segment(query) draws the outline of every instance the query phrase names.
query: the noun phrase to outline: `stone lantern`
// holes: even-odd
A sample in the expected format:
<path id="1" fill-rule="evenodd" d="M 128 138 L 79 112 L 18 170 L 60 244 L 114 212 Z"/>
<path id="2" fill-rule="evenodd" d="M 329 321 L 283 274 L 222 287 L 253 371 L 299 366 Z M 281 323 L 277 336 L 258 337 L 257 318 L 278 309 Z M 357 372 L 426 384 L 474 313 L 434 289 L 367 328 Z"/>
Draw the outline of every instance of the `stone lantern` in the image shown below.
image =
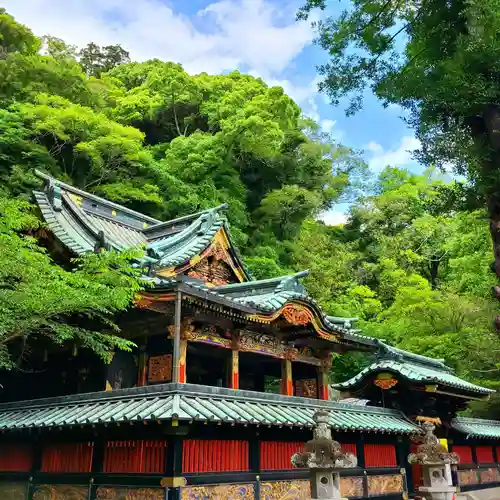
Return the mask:
<path id="1" fill-rule="evenodd" d="M 307 442 L 305 446 L 305 452 L 294 454 L 291 458 L 291 462 L 294 467 L 309 468 L 310 472 L 310 481 L 312 497 L 313 500 L 339 500 L 342 498 L 340 490 L 340 469 L 357 467 L 357 459 L 355 455 L 351 453 L 343 453 L 340 444 L 332 439 L 331 430 L 329 423 L 329 412 L 325 410 L 318 410 L 313 417 L 316 424 L 313 435 L 313 439 Z"/>
<path id="2" fill-rule="evenodd" d="M 425 434 L 423 443 L 417 447 L 417 453 L 408 455 L 408 462 L 411 464 L 419 464 L 422 468 L 423 479 L 424 485 L 418 489 L 420 495 L 427 500 L 455 500 L 456 488 L 451 484 L 447 470 L 450 466 L 459 464 L 459 457 L 454 453 L 448 452 L 444 446 L 440 444 L 439 440 L 434 434 L 435 425 L 429 422 L 425 422 L 422 426 L 424 430 Z"/>

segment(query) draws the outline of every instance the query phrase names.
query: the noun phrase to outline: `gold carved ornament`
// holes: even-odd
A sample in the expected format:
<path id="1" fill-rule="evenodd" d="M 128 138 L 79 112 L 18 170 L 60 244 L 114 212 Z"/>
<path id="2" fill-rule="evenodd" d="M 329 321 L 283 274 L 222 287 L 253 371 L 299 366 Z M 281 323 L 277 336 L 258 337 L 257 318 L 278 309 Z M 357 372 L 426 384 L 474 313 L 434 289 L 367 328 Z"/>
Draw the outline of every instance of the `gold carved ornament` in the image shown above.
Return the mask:
<path id="1" fill-rule="evenodd" d="M 282 315 L 288 323 L 299 326 L 305 326 L 311 323 L 313 319 L 313 316 L 311 312 L 307 307 L 297 304 L 286 304 L 283 308 L 281 312 Z"/>
<path id="2" fill-rule="evenodd" d="M 374 382 L 375 385 L 383 390 L 388 390 L 397 385 L 398 381 L 398 380 L 394 378 L 391 374 L 387 373 L 381 373 L 379 374 L 378 374 L 375 381 Z"/>

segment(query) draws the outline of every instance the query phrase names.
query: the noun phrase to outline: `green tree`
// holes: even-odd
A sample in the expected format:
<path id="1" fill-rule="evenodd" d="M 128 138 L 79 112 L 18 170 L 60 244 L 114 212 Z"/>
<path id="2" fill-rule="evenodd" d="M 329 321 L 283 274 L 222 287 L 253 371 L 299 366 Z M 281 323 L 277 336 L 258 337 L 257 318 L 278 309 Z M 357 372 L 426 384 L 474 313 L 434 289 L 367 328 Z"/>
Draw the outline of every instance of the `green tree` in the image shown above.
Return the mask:
<path id="1" fill-rule="evenodd" d="M 418 157 L 426 163 L 443 166 L 451 163 L 458 174 L 466 174 L 474 184 L 477 195 L 486 201 L 494 247 L 496 273 L 500 277 L 500 142 L 497 130 L 500 119 L 500 88 L 497 83 L 500 72 L 500 42 L 498 38 L 500 27 L 500 12 L 497 0 L 465 1 L 424 0 L 420 1 L 351 0 L 346 8 L 337 16 L 328 17 L 317 24 L 319 44 L 329 53 L 330 60 L 318 69 L 324 78 L 320 86 L 336 105 L 343 96 L 351 98 L 347 113 L 352 113 L 361 108 L 365 89 L 369 87 L 386 105 L 398 104 L 409 112 L 409 120 L 422 144 Z M 325 0 L 308 0 L 298 15 L 304 19 L 316 6 L 324 10 L 329 3 Z"/>
<path id="2" fill-rule="evenodd" d="M 93 43 L 89 43 L 86 47 L 80 50 L 78 54 L 80 63 L 86 74 L 89 75 L 99 77 L 101 73 L 110 71 L 118 65 L 130 62 L 130 56 L 128 52 L 119 45 L 110 45 L 101 47 Z"/>
<path id="3" fill-rule="evenodd" d="M 130 265 L 131 260 L 140 255 L 135 250 L 118 255 L 112 252 L 89 255 L 74 261 L 72 270 L 66 270 L 55 264 L 31 234 L 42 226 L 27 203 L 0 196 L 0 367 L 9 369 L 22 366 L 33 342 L 43 338 L 52 343 L 61 344 L 71 341 L 83 347 L 91 349 L 107 362 L 115 348 L 129 350 L 133 344 L 117 335 L 118 329 L 112 319 L 115 314 L 126 309 L 131 303 L 136 293 L 144 287 L 139 276 L 140 272 Z"/>

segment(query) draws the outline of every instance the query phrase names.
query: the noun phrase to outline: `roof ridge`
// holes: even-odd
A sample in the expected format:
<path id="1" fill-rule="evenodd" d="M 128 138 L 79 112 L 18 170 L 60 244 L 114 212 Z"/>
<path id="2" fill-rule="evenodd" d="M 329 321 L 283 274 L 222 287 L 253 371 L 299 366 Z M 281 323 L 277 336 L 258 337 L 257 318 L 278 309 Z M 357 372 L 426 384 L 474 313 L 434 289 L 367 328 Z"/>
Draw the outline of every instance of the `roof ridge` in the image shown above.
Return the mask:
<path id="1" fill-rule="evenodd" d="M 154 224 L 159 224 L 163 222 L 136 211 L 135 211 L 124 206 L 110 201 L 106 199 L 82 190 L 71 185 L 63 182 L 55 178 L 36 169 L 35 170 L 35 175 L 40 178 L 46 181 L 51 181 L 68 191 L 73 193 L 101 203 L 108 206 L 108 207 L 120 210 L 128 214 Z"/>
<path id="2" fill-rule="evenodd" d="M 278 287 L 286 281 L 290 279 L 298 279 L 302 277 L 306 276 L 311 272 L 308 270 L 304 271 L 301 271 L 293 274 L 281 276 L 273 278 L 269 278 L 258 280 L 252 280 L 247 282 L 227 284 L 228 285 L 221 285 L 217 287 L 213 288 L 217 290 L 227 291 L 241 289 L 258 287 L 260 285 L 271 285 L 276 283 Z M 277 287 L 275 291 L 280 291 Z"/>
<path id="3" fill-rule="evenodd" d="M 201 215 L 212 212 L 217 212 L 228 208 L 228 204 L 226 203 L 220 205 L 191 214 L 186 215 L 165 221 L 161 222 L 157 224 L 144 229 L 143 232 L 146 236 L 150 233 L 177 223 L 189 221 L 191 219 L 195 219 L 200 217 Z"/>
<path id="4" fill-rule="evenodd" d="M 178 245 L 185 240 L 196 235 L 201 232 L 205 234 L 211 230 L 211 228 L 221 220 L 216 218 L 216 212 L 203 212 L 185 228 L 171 237 L 165 237 L 147 245 L 148 251 L 158 255 L 160 259 L 166 252 L 171 251 Z"/>
<path id="5" fill-rule="evenodd" d="M 452 422 L 461 423 L 461 422 L 466 423 L 486 423 L 500 426 L 500 420 L 489 419 L 485 419 L 477 417 L 472 417 L 458 416 L 453 419 L 452 418 Z"/>

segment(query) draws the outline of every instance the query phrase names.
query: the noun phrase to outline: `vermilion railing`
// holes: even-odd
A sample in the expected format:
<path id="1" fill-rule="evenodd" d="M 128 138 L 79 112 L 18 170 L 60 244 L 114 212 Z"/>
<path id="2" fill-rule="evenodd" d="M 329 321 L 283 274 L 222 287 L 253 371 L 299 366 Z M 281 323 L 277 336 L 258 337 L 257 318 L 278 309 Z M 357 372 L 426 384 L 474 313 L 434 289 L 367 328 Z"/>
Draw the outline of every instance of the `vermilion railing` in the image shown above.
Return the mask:
<path id="1" fill-rule="evenodd" d="M 30 445 L 9 444 L 0 446 L 0 471 L 11 472 L 30 472 L 33 462 L 33 451 Z"/>
<path id="2" fill-rule="evenodd" d="M 44 447 L 42 451 L 41 472 L 54 473 L 86 473 L 91 472 L 93 451 L 93 443 L 88 442 L 86 443 L 61 443 L 48 445 Z"/>
<path id="3" fill-rule="evenodd" d="M 364 444 L 365 464 L 365 468 L 378 467 L 397 467 L 396 450 L 395 445 L 389 444 Z"/>
<path id="4" fill-rule="evenodd" d="M 182 469 L 184 473 L 211 472 L 249 471 L 249 448 L 248 441 L 230 440 L 185 440 L 183 444 Z"/>
<path id="5" fill-rule="evenodd" d="M 109 441 L 105 444 L 103 467 L 103 472 L 110 473 L 142 473 L 161 474 L 165 472 L 165 450 L 167 445 L 166 441 L 158 440 L 148 440 L 130 441 Z"/>

